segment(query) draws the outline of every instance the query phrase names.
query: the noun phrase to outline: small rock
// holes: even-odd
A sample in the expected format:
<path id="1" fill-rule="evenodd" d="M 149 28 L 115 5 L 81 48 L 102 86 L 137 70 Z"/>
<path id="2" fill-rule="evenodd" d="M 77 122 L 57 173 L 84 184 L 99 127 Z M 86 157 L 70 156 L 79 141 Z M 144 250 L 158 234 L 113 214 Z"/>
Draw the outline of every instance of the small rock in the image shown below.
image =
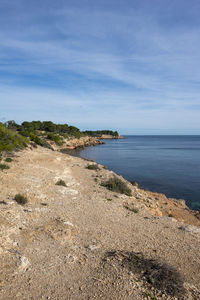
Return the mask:
<path id="1" fill-rule="evenodd" d="M 89 245 L 87 248 L 92 251 L 93 251 L 99 248 L 99 246 L 97 245 Z"/>
<path id="2" fill-rule="evenodd" d="M 64 224 L 67 225 L 74 227 L 74 226 L 71 222 L 67 221 L 65 221 Z"/>
<path id="3" fill-rule="evenodd" d="M 179 229 L 185 231 L 185 232 L 196 233 L 194 234 L 198 233 L 196 234 L 200 233 L 200 228 L 192 225 L 183 226 L 185 225 L 181 226 L 180 225 Z"/>

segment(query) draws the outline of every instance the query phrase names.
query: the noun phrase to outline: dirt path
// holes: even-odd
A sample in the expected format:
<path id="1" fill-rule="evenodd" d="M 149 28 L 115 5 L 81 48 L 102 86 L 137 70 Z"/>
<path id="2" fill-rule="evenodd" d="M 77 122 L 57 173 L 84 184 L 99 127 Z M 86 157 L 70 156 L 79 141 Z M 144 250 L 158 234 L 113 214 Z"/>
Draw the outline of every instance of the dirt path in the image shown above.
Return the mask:
<path id="1" fill-rule="evenodd" d="M 99 184 L 114 174 L 99 165 L 99 170 L 90 170 L 86 168 L 89 162 L 85 160 L 42 148 L 32 150 L 26 150 L 17 154 L 9 170 L 0 173 L 0 255 L 0 299 L 106 299 L 200 299 L 200 228 L 192 225 L 187 225 L 171 217 L 163 217 L 165 206 L 171 205 L 170 209 L 180 221 L 186 215 L 188 223 L 198 225 L 199 220 L 185 208 L 183 204 L 177 204 L 161 195 L 146 192 L 130 185 L 132 192 L 132 197 L 115 193 L 108 190 Z M 13 199 L 17 192 L 26 195 L 29 201 L 26 205 L 22 206 L 16 203 Z M 67 187 L 55 185 L 60 178 L 66 182 Z M 138 209 L 137 214 L 132 211 L 133 207 Z"/>

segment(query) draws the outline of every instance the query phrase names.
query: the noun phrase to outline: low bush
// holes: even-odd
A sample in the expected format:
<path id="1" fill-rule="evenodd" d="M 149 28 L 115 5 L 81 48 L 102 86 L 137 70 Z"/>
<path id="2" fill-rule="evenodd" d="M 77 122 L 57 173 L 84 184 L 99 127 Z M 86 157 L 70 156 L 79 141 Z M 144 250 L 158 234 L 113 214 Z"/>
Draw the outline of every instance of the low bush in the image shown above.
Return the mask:
<path id="1" fill-rule="evenodd" d="M 5 162 L 12 162 L 13 161 L 12 158 L 8 157 L 5 159 Z"/>
<path id="2" fill-rule="evenodd" d="M 56 185 L 62 186 L 66 187 L 66 184 L 64 180 L 61 179 L 57 181 Z"/>
<path id="3" fill-rule="evenodd" d="M 27 203 L 28 201 L 28 200 L 24 195 L 20 194 L 16 194 L 14 198 L 14 199 L 18 204 L 23 205 Z"/>
<path id="4" fill-rule="evenodd" d="M 36 134 L 32 132 L 30 132 L 29 135 L 30 140 L 34 143 L 31 143 L 32 148 L 33 147 L 37 147 L 35 146 L 38 145 L 52 150 L 53 149 L 49 143 L 43 138 L 42 138 Z M 33 144 L 35 143 L 36 145 Z"/>
<path id="5" fill-rule="evenodd" d="M 54 141 L 57 145 L 61 146 L 63 143 L 63 138 L 60 136 L 56 134 L 50 133 L 47 135 L 47 139 Z"/>
<path id="6" fill-rule="evenodd" d="M 30 135 L 30 131 L 25 130 L 21 130 L 20 132 L 19 130 L 19 134 L 25 137 L 29 137 Z"/>
<path id="7" fill-rule="evenodd" d="M 4 164 L 0 164 L 0 170 L 5 170 L 10 168 L 8 165 Z"/>
<path id="8" fill-rule="evenodd" d="M 29 136 L 30 140 L 34 142 L 38 145 L 43 146 L 43 143 L 40 137 L 32 132 L 30 132 Z"/>
<path id="9" fill-rule="evenodd" d="M 46 140 L 42 140 L 42 147 L 43 147 L 53 150 L 53 148 L 50 144 L 50 142 L 49 144 Z"/>
<path id="10" fill-rule="evenodd" d="M 111 178 L 107 181 L 102 183 L 101 185 L 114 192 L 115 192 L 127 195 L 127 196 L 131 196 L 131 190 L 127 185 L 127 184 L 118 178 L 116 177 L 112 177 L 114 178 Z"/>
<path id="11" fill-rule="evenodd" d="M 87 168 L 87 169 L 92 170 L 98 170 L 99 168 L 97 164 L 90 164 L 92 165 L 88 165 Z"/>

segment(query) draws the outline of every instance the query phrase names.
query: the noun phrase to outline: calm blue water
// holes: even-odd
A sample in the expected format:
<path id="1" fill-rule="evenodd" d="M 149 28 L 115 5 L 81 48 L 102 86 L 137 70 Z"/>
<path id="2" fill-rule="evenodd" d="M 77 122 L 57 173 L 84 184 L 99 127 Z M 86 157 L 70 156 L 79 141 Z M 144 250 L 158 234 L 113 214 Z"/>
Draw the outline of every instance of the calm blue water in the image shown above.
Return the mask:
<path id="1" fill-rule="evenodd" d="M 126 138 L 121 140 L 105 140 L 106 144 L 94 147 L 85 148 L 78 153 L 81 157 L 94 159 L 99 163 L 106 165 L 110 169 L 131 181 L 137 181 L 141 187 L 154 191 L 164 193 L 169 197 L 181 199 L 185 199 L 190 208 L 200 210 L 200 136 L 126 136 Z"/>

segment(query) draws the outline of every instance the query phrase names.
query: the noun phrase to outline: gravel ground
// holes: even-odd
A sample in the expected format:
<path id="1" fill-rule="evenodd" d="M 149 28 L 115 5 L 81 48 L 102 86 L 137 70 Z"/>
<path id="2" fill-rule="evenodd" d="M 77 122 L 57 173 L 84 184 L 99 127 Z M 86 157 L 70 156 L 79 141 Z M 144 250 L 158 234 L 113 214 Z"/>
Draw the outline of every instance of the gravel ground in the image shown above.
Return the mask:
<path id="1" fill-rule="evenodd" d="M 199 215 L 191 211 L 185 206 L 184 202 L 168 199 L 163 195 L 142 190 L 132 185 L 119 176 L 99 165 L 95 171 L 87 169 L 88 164 L 95 163 L 39 147 L 33 150 L 29 149 L 16 153 L 14 160 L 10 165 L 10 170 L 0 171 L 0 255 L 0 299 L 60 299 L 108 299 L 200 299 L 200 238 Z M 132 197 L 110 191 L 100 184 L 113 176 L 116 176 L 127 184 L 132 191 Z M 28 204 L 21 205 L 14 201 L 14 196 L 18 193 L 22 194 L 28 198 Z M 66 186 L 55 185 L 61 179 L 65 181 Z"/>

